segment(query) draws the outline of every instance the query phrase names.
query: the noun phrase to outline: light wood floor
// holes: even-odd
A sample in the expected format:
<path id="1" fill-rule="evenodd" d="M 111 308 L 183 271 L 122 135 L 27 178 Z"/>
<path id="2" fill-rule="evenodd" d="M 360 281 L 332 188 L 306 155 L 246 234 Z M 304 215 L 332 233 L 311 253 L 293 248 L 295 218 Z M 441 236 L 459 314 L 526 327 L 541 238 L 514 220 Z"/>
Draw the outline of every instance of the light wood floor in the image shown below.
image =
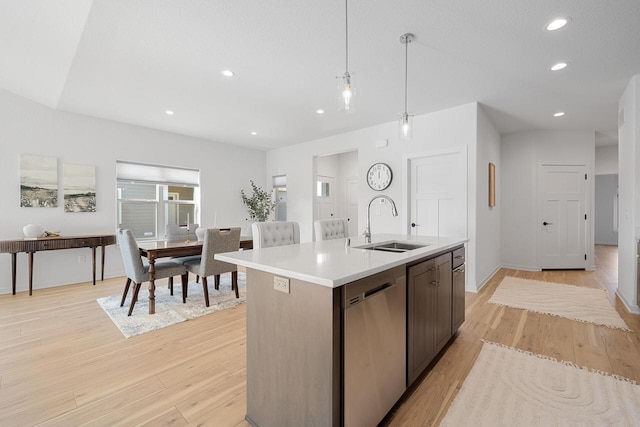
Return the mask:
<path id="1" fill-rule="evenodd" d="M 112 279 L 93 285 L 86 283 L 36 291 L 30 298 L 26 293 L 0 296 L 0 426 L 55 425 L 59 426 L 86 425 L 181 425 L 249 426 L 244 420 L 246 402 L 245 369 L 245 306 L 240 306 L 126 340 L 96 303 L 96 298 L 120 293 L 124 283 L 122 279 Z M 501 269 L 478 294 L 467 294 L 466 320 L 458 335 L 418 387 L 413 388 L 387 421 L 390 426 L 432 425 L 442 418 L 480 351 L 482 338 L 631 378 L 640 381 L 640 335 L 489 304 L 487 300 L 505 275 L 611 289 L 617 281 L 616 247 L 596 246 L 596 272 L 568 271 L 526 272 Z M 629 315 L 617 300 L 616 308 L 633 331 L 640 331 L 640 316 Z"/>

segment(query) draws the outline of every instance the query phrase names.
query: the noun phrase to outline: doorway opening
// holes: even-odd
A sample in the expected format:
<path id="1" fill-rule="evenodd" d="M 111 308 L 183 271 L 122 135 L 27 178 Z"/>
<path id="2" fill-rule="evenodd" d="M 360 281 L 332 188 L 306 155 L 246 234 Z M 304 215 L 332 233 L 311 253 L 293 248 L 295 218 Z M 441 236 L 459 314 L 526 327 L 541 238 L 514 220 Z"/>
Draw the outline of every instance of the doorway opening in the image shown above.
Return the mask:
<path id="1" fill-rule="evenodd" d="M 610 298 L 613 299 L 618 286 L 618 241 L 619 201 L 618 174 L 603 174 L 595 176 L 595 197 L 594 226 L 595 230 L 594 237 L 594 253 L 596 270 L 605 274 L 601 275 L 603 284 L 606 288 Z"/>
<path id="2" fill-rule="evenodd" d="M 336 154 L 316 156 L 314 160 L 313 217 L 313 221 L 336 218 L 343 218 L 347 220 L 349 225 L 349 236 L 356 236 L 358 232 L 358 151 L 350 151 Z"/>

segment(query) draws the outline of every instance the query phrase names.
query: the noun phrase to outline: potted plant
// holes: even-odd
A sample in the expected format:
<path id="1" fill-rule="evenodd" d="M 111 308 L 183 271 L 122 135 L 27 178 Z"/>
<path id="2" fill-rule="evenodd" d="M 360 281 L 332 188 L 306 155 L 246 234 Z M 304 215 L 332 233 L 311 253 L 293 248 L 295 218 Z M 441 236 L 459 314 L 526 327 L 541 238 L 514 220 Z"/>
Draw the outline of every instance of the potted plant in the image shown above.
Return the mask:
<path id="1" fill-rule="evenodd" d="M 250 180 L 252 191 L 251 196 L 248 196 L 242 189 L 241 194 L 242 200 L 248 211 L 249 215 L 248 220 L 252 222 L 263 222 L 268 220 L 276 205 L 276 202 L 272 196 L 271 192 L 269 192 L 256 185 L 254 181 Z"/>

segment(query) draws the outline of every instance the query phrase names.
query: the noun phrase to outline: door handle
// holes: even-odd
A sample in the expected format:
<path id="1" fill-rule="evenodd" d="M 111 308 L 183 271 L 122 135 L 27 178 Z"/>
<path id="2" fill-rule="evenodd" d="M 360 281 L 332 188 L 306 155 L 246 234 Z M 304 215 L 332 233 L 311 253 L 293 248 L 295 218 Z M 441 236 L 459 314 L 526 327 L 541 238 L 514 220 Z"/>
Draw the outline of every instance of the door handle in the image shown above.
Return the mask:
<path id="1" fill-rule="evenodd" d="M 544 226 L 549 225 L 553 225 L 553 223 L 548 222 L 544 221 L 543 224 Z"/>
<path id="2" fill-rule="evenodd" d="M 416 223 L 412 222 L 411 225 L 412 228 L 414 228 L 418 226 Z"/>

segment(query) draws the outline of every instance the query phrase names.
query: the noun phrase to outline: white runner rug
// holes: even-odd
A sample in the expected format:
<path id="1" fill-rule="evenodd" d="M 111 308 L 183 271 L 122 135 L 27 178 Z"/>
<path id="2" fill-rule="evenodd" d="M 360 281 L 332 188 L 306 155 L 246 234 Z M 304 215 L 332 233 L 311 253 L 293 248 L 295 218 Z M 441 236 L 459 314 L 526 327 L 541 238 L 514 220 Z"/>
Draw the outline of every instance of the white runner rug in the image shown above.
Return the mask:
<path id="1" fill-rule="evenodd" d="M 630 330 L 608 299 L 606 291 L 599 289 L 518 278 L 510 276 L 506 276 L 488 301 L 490 303 L 562 317 L 578 321 L 596 324 L 628 331 Z"/>
<path id="2" fill-rule="evenodd" d="M 612 426 L 636 426 L 640 424 L 640 386 L 628 380 L 601 373 L 593 372 L 566 362 L 559 362 L 553 359 L 492 343 L 485 342 L 477 359 L 440 426 Z"/>

